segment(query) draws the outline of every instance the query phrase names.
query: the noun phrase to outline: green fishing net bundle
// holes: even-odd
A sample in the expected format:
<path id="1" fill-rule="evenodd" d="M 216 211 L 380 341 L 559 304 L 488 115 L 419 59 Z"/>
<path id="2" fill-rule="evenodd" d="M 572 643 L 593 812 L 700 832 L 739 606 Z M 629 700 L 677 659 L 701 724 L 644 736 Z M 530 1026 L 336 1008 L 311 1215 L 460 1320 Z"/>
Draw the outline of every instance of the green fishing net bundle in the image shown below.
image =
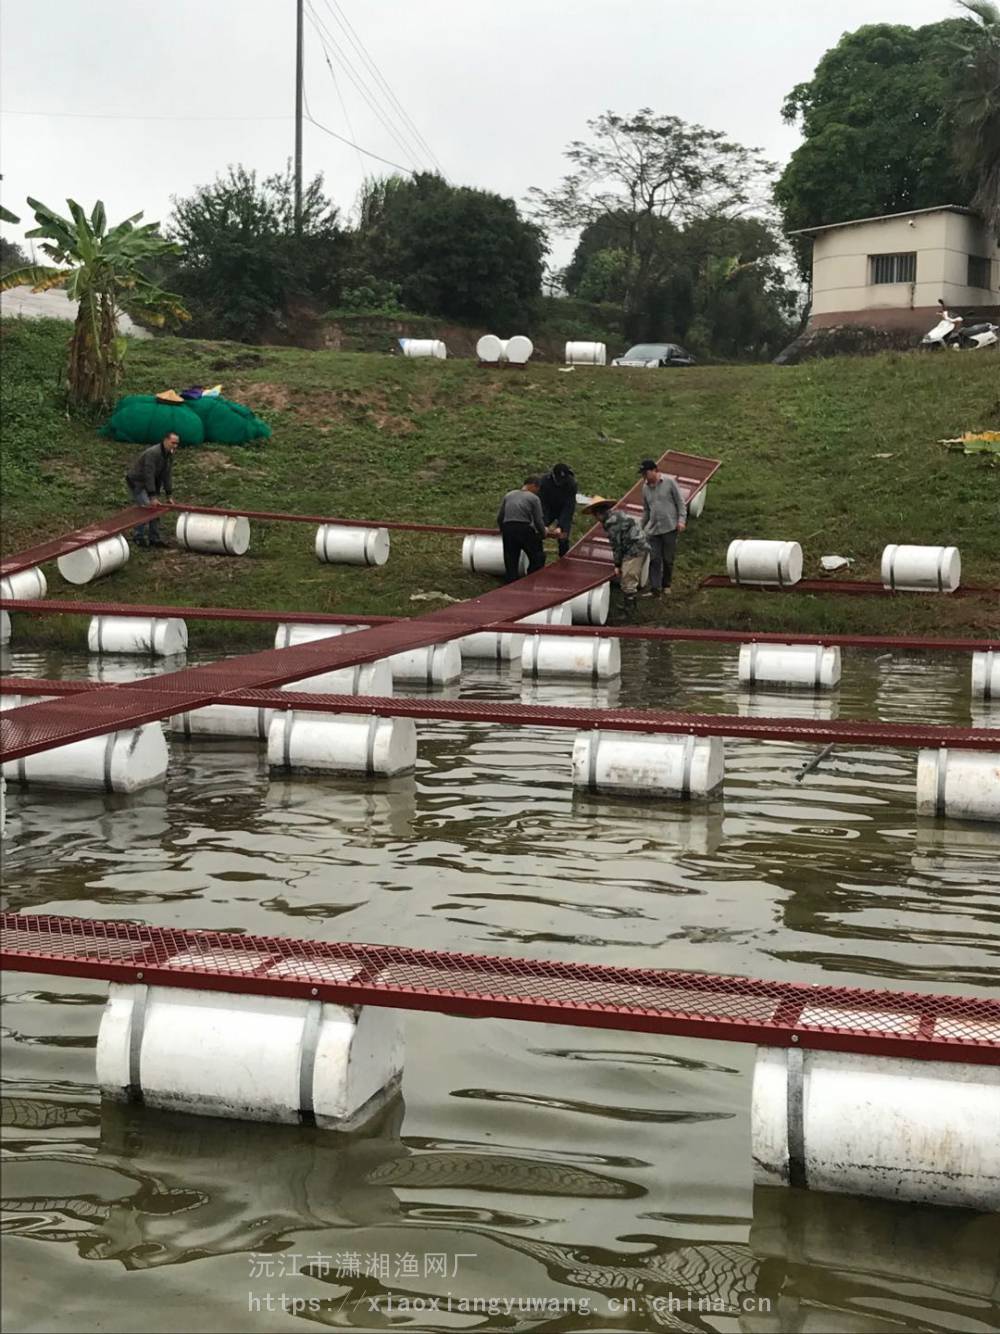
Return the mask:
<path id="1" fill-rule="evenodd" d="M 159 402 L 153 395 L 127 395 L 118 402 L 110 418 L 100 429 L 102 434 L 114 440 L 139 444 L 153 444 L 162 440 L 167 433 L 176 431 L 183 446 L 211 443 L 243 445 L 253 440 L 268 438 L 272 429 L 246 406 L 220 396 L 206 396 L 176 404 Z"/>

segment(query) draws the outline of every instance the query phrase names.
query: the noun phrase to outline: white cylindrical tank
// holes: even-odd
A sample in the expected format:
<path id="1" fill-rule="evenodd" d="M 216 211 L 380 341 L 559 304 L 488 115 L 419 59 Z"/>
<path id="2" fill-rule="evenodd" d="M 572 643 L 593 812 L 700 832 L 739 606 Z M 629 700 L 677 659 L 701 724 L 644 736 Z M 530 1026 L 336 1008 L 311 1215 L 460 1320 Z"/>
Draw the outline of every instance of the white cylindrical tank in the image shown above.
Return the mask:
<path id="1" fill-rule="evenodd" d="M 186 622 L 179 618 L 96 616 L 91 619 L 88 629 L 88 648 L 91 653 L 122 653 L 152 656 L 171 656 L 185 651 L 189 642 Z"/>
<path id="2" fill-rule="evenodd" d="M 569 602 L 553 606 L 519 619 L 517 624 L 528 625 L 538 624 L 545 625 L 572 625 L 573 617 Z"/>
<path id="3" fill-rule="evenodd" d="M 741 646 L 739 657 L 739 682 L 752 688 L 758 685 L 800 686 L 812 689 L 829 689 L 837 685 L 841 677 L 841 655 L 839 647 L 818 645 L 752 643 Z"/>
<path id="4" fill-rule="evenodd" d="M 478 359 L 482 362 L 493 364 L 499 363 L 504 356 L 504 341 L 492 334 L 485 334 L 477 341 L 476 352 Z"/>
<path id="5" fill-rule="evenodd" d="M 972 653 L 972 695 L 987 702 L 995 701 L 1000 703 L 1000 651 L 989 650 Z"/>
<path id="6" fill-rule="evenodd" d="M 402 1046 L 397 1013 L 385 1007 L 342 1007 L 315 1000 L 245 995 L 229 992 L 111 983 L 97 1043 L 97 1081 L 104 1095 L 116 1101 L 142 1100 L 145 1105 L 186 1113 L 293 1124 L 309 1118 L 321 1126 L 344 1126 L 398 1080 L 402 1067 Z M 245 962 L 256 964 L 265 976 L 294 976 L 296 961 L 269 963 L 266 956 L 247 950 Z M 340 967 L 346 981 L 359 967 L 346 962 Z M 193 950 L 189 960 L 194 967 L 201 961 Z"/>
<path id="7" fill-rule="evenodd" d="M 755 1063 L 752 1103 L 752 1152 L 755 1182 L 762 1185 L 799 1184 L 815 1190 L 996 1211 L 1000 1205 L 1000 1067 L 761 1046 Z M 870 1015 L 818 1006 L 803 1013 L 802 1026 L 872 1021 Z"/>
<path id="8" fill-rule="evenodd" d="M 6 645 L 11 640 L 11 623 L 9 613 L 5 610 L 0 610 L 0 645 Z"/>
<path id="9" fill-rule="evenodd" d="M 610 607 L 611 586 L 609 581 L 571 599 L 565 604 L 570 613 L 570 623 L 584 625 L 603 625 L 607 623 Z"/>
<path id="10" fill-rule="evenodd" d="M 919 751 L 917 771 L 917 814 L 994 822 L 1000 822 L 1000 752 L 969 751 L 942 747 Z"/>
<path id="11" fill-rule="evenodd" d="M 460 679 L 462 660 L 458 640 L 400 652 L 387 658 L 394 680 L 429 687 L 446 685 Z"/>
<path id="12" fill-rule="evenodd" d="M 375 715 L 328 715 L 310 712 L 286 712 L 276 714 L 271 723 L 268 735 L 268 763 L 271 770 L 326 773 L 357 773 L 372 777 L 386 777 L 411 771 L 416 763 L 417 746 L 416 729 L 413 719 L 379 717 Z"/>
<path id="13" fill-rule="evenodd" d="M 615 639 L 603 639 L 595 637 L 528 636 L 524 642 L 521 661 L 523 675 L 527 677 L 554 676 L 576 676 L 589 677 L 593 682 L 619 676 L 621 663 L 619 642 Z"/>
<path id="14" fill-rule="evenodd" d="M 803 560 L 801 547 L 798 542 L 748 539 L 737 539 L 730 543 L 727 554 L 727 571 L 732 582 L 736 584 L 759 584 L 782 587 L 796 584 L 802 578 Z"/>
<path id="15" fill-rule="evenodd" d="M 510 365 L 522 365 L 527 363 L 534 351 L 533 343 L 527 336 L 516 335 L 505 341 L 503 351 L 503 357 Z"/>
<path id="16" fill-rule="evenodd" d="M 179 545 L 186 549 L 197 552 L 241 556 L 248 550 L 250 542 L 250 521 L 244 516 L 222 516 L 184 512 L 177 517 L 176 538 Z"/>
<path id="17" fill-rule="evenodd" d="M 881 577 L 884 588 L 899 591 L 929 591 L 950 593 L 958 588 L 961 578 L 961 559 L 959 549 L 953 546 L 931 546 L 890 544 L 883 549 L 881 565 Z"/>
<path id="18" fill-rule="evenodd" d="M 274 710 L 264 708 L 213 704 L 191 711 L 172 716 L 164 722 L 168 731 L 187 737 L 244 738 L 266 740 Z"/>
<path id="19" fill-rule="evenodd" d="M 462 552 L 462 565 L 469 572 L 499 575 L 505 574 L 502 540 L 501 536 L 469 535 L 463 539 Z M 519 572 L 523 577 L 528 571 L 528 557 L 522 550 L 519 560 Z"/>
<path id="20" fill-rule="evenodd" d="M 687 510 L 687 515 L 688 519 L 694 519 L 699 517 L 704 510 L 707 496 L 708 485 L 707 484 L 697 491 L 688 503 Z"/>
<path id="21" fill-rule="evenodd" d="M 296 623 L 281 623 L 276 630 L 274 647 L 278 649 L 296 646 L 303 643 L 371 628 L 366 625 L 358 624 L 343 625 Z"/>
<path id="22" fill-rule="evenodd" d="M 323 673 L 286 684 L 280 688 L 287 692 L 300 692 L 336 695 L 364 695 L 380 697 L 392 697 L 394 682 L 392 667 L 388 658 L 368 663 L 357 664 Z"/>
<path id="23" fill-rule="evenodd" d="M 565 360 L 568 365 L 599 365 L 604 366 L 606 362 L 606 345 L 600 342 L 578 341 L 568 341 L 565 346 Z"/>
<path id="24" fill-rule="evenodd" d="M 463 661 L 468 660 L 479 660 L 505 664 L 520 661 L 524 636 L 501 632 L 480 632 L 462 638 L 458 642 Z"/>
<path id="25" fill-rule="evenodd" d="M 422 339 L 412 339 L 408 338 L 399 340 L 404 356 L 408 358 L 428 358 L 445 359 L 447 355 L 446 346 L 442 340 Z"/>
<path id="26" fill-rule="evenodd" d="M 168 753 L 161 724 L 155 722 L 140 727 L 98 736 L 56 747 L 5 763 L 2 772 L 8 781 L 49 786 L 130 793 L 160 782 L 166 776 Z"/>
<path id="27" fill-rule="evenodd" d="M 128 561 L 130 554 L 129 544 L 124 535 L 120 533 L 96 543 L 70 552 L 58 558 L 57 565 L 60 575 L 73 585 L 83 585 L 111 573 L 120 568 Z"/>
<path id="28" fill-rule="evenodd" d="M 390 554 L 390 537 L 387 529 L 364 527 L 353 528 L 326 524 L 317 529 L 315 540 L 315 553 L 320 562 L 370 566 L 382 566 L 386 564 Z"/>
<path id="29" fill-rule="evenodd" d="M 594 791 L 619 792 L 686 799 L 710 797 L 722 786 L 724 775 L 724 742 L 720 736 L 701 737 L 639 734 L 595 730 L 576 734 L 572 757 L 572 785 Z"/>
<path id="30" fill-rule="evenodd" d="M 47 580 L 40 567 L 30 567 L 0 579 L 0 597 L 11 600 L 31 600 L 45 598 L 47 591 Z"/>

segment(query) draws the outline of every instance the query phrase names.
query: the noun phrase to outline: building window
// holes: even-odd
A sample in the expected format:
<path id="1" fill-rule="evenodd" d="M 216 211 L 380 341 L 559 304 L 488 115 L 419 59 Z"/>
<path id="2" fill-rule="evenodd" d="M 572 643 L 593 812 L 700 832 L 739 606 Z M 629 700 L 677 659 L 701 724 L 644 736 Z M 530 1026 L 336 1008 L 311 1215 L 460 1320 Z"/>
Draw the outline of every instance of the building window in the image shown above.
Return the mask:
<path id="1" fill-rule="evenodd" d="M 968 255 L 967 286 L 990 291 L 991 285 L 991 260 L 987 257 Z"/>
<path id="2" fill-rule="evenodd" d="M 916 278 L 916 252 L 900 252 L 896 253 L 873 255 L 869 256 L 870 268 L 870 284 L 914 283 Z"/>

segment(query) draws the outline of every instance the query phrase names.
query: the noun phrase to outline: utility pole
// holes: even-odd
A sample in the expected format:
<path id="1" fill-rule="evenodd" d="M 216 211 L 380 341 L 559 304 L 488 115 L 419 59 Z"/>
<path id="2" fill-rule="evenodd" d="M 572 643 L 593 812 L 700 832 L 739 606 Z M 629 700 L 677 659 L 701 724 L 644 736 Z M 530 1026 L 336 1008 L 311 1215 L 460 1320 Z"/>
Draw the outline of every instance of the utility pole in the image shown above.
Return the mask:
<path id="1" fill-rule="evenodd" d="M 302 126 L 303 104 L 303 0 L 296 0 L 296 69 L 295 92 L 295 149 L 294 172 L 294 227 L 296 235 L 301 234 L 302 226 Z"/>

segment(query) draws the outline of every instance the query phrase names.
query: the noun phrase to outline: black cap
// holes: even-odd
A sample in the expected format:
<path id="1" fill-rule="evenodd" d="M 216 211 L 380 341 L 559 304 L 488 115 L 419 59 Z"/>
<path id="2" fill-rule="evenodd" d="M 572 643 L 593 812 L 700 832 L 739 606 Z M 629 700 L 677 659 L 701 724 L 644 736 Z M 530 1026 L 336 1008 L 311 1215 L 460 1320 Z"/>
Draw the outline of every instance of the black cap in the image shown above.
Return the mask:
<path id="1" fill-rule="evenodd" d="M 658 465 L 656 461 L 652 459 L 644 459 L 639 466 L 638 471 L 641 475 L 650 470 L 654 470 L 658 468 Z"/>

